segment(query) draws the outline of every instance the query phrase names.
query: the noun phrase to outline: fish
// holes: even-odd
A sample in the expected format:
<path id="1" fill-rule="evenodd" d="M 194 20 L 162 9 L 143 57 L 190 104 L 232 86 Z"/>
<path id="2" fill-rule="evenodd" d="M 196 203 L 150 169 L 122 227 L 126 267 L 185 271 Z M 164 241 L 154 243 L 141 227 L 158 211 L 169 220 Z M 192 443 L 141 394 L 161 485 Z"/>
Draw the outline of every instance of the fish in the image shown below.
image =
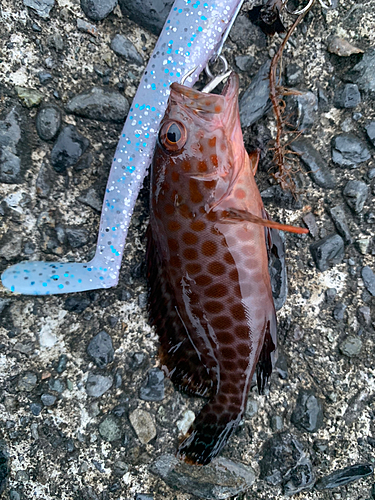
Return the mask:
<path id="1" fill-rule="evenodd" d="M 232 72 L 221 94 L 207 94 L 177 83 L 171 84 L 168 105 L 160 127 L 151 169 L 150 220 L 147 232 L 147 268 L 149 317 L 158 334 L 160 343 L 159 353 L 161 366 L 176 388 L 192 396 L 200 396 L 208 399 L 176 451 L 179 458 L 190 464 L 206 465 L 218 455 L 242 419 L 252 378 L 256 370 L 258 387 L 262 391 L 271 374 L 277 347 L 277 323 L 268 267 L 269 252 L 280 243 L 277 229 L 306 234 L 306 229 L 283 225 L 271 220 L 266 212 L 254 177 L 259 161 L 259 151 L 247 154 L 244 146 L 238 108 L 239 78 Z"/>

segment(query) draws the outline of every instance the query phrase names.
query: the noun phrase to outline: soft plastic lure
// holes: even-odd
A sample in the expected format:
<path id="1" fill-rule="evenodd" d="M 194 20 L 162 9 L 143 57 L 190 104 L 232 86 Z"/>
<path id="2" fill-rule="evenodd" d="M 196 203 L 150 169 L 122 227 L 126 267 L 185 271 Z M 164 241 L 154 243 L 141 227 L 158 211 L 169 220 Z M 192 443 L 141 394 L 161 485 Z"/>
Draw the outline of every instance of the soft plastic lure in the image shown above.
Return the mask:
<path id="1" fill-rule="evenodd" d="M 102 211 L 97 247 L 95 257 L 89 262 L 77 263 L 43 262 L 22 262 L 7 269 L 1 276 L 4 286 L 14 292 L 37 295 L 68 293 L 115 286 L 118 281 L 125 241 L 131 217 L 138 193 L 151 160 L 160 123 L 166 109 L 170 84 L 179 80 L 188 72 L 192 71 L 184 84 L 190 87 L 195 83 L 201 72 L 212 58 L 219 54 L 243 0 L 176 0 L 159 38 L 136 93 L 119 141 L 108 180 Z"/>

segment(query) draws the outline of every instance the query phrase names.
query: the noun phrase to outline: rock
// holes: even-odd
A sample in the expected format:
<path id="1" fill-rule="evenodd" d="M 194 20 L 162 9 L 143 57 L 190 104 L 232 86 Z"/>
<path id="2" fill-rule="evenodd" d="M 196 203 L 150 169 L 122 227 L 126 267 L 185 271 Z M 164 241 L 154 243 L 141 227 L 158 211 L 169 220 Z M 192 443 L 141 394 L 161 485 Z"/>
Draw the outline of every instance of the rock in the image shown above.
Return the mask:
<path id="1" fill-rule="evenodd" d="M 81 7 L 86 16 L 90 19 L 95 21 L 99 21 L 107 17 L 113 10 L 117 4 L 117 0 L 80 0 Z"/>
<path id="2" fill-rule="evenodd" d="M 367 93 L 372 97 L 375 93 L 375 49 L 373 48 L 366 52 L 363 57 L 361 61 L 357 64 L 345 75 L 345 79 L 349 81 L 358 85 L 359 89 Z"/>
<path id="3" fill-rule="evenodd" d="M 355 245 L 358 250 L 362 255 L 366 255 L 368 252 L 371 241 L 371 239 L 369 238 L 360 238 L 355 241 Z"/>
<path id="4" fill-rule="evenodd" d="M 281 208 L 291 209 L 295 209 L 302 208 L 298 199 L 297 201 L 289 190 L 284 190 L 278 185 L 273 185 L 261 192 L 261 196 L 264 204 L 271 203 Z"/>
<path id="5" fill-rule="evenodd" d="M 53 77 L 50 73 L 43 71 L 39 73 L 38 72 L 38 77 L 41 84 L 44 85 L 45 85 L 50 82 L 53 78 Z"/>
<path id="6" fill-rule="evenodd" d="M 349 229 L 346 222 L 347 217 L 344 211 L 343 205 L 338 205 L 330 209 L 330 214 L 337 230 L 339 234 L 343 237 L 345 243 L 348 244 L 352 243 L 352 240 Z"/>
<path id="7" fill-rule="evenodd" d="M 32 372 L 25 372 L 19 379 L 17 385 L 17 390 L 20 391 L 30 392 L 33 390 L 37 383 L 37 376 Z"/>
<path id="8" fill-rule="evenodd" d="M 280 310 L 285 303 L 288 293 L 288 286 L 286 269 L 285 258 L 285 238 L 284 233 L 280 232 L 272 234 L 272 240 L 273 246 L 269 256 L 268 263 L 273 299 L 276 311 Z"/>
<path id="9" fill-rule="evenodd" d="M 133 44 L 129 39 L 124 36 L 120 34 L 116 34 L 114 38 L 112 39 L 111 43 L 111 47 L 114 52 L 118 55 L 122 57 L 126 60 L 137 65 L 143 65 L 144 63 L 143 57 L 138 52 Z"/>
<path id="10" fill-rule="evenodd" d="M 7 480 L 9 472 L 9 454 L 7 448 L 6 442 L 2 440 L 0 440 L 0 496 L 4 492 L 7 484 Z"/>
<path id="11" fill-rule="evenodd" d="M 147 299 L 148 295 L 147 292 L 141 292 L 138 297 L 138 303 L 139 307 L 144 309 L 145 308 L 147 307 L 148 297 Z"/>
<path id="12" fill-rule="evenodd" d="M 369 188 L 364 182 L 360 181 L 349 181 L 344 188 L 343 193 L 346 202 L 351 209 L 357 214 L 361 212 L 367 199 L 369 192 Z"/>
<path id="13" fill-rule="evenodd" d="M 349 336 L 340 344 L 339 348 L 342 354 L 346 355 L 348 357 L 352 357 L 357 355 L 360 353 L 362 346 L 362 341 L 357 337 L 353 336 Z"/>
<path id="14" fill-rule="evenodd" d="M 43 18 L 48 18 L 51 10 L 54 6 L 54 0 L 23 0 L 23 4 L 27 7 L 28 7 L 34 10 L 37 14 L 38 15 Z"/>
<path id="15" fill-rule="evenodd" d="M 110 376 L 106 376 L 98 375 L 91 373 L 89 373 L 86 384 L 86 391 L 89 397 L 99 397 L 101 396 L 112 387 L 113 383 L 113 378 Z"/>
<path id="16" fill-rule="evenodd" d="M 90 301 L 88 298 L 81 295 L 67 298 L 64 304 L 64 309 L 73 312 L 81 313 L 82 312 L 90 305 Z"/>
<path id="17" fill-rule="evenodd" d="M 45 96 L 44 95 L 44 94 L 37 90 L 29 88 L 27 88 L 16 86 L 15 89 L 17 93 L 18 96 L 26 107 L 29 108 L 38 106 Z"/>
<path id="18" fill-rule="evenodd" d="M 372 475 L 374 471 L 374 466 L 371 464 L 357 464 L 341 469 L 337 470 L 330 474 L 318 480 L 315 486 L 317 490 L 331 489 L 343 486 L 360 479 Z"/>
<path id="19" fill-rule="evenodd" d="M 105 90 L 95 86 L 91 91 L 82 93 L 76 96 L 67 103 L 66 110 L 70 113 L 94 120 L 105 121 L 120 122 L 122 123 L 126 118 L 129 108 L 129 104 L 127 100 L 123 95 L 116 91 Z"/>
<path id="20" fill-rule="evenodd" d="M 296 406 L 291 417 L 291 421 L 301 432 L 307 431 L 312 433 L 317 431 L 323 425 L 323 408 L 322 403 L 319 397 L 317 397 L 315 391 L 311 389 L 301 389 L 297 398 Z"/>
<path id="21" fill-rule="evenodd" d="M 318 228 L 316 223 L 316 219 L 313 213 L 311 212 L 308 213 L 302 217 L 302 219 L 309 231 L 312 237 L 314 238 L 318 236 Z"/>
<path id="22" fill-rule="evenodd" d="M 371 322 L 371 311 L 369 307 L 367 306 L 363 306 L 359 308 L 358 309 L 357 313 L 360 323 L 366 325 L 364 326 L 369 326 Z"/>
<path id="23" fill-rule="evenodd" d="M 56 172 L 61 173 L 65 173 L 66 169 L 77 163 L 79 159 L 86 150 L 90 144 L 89 140 L 80 134 L 73 125 L 68 125 L 62 129 L 52 150 L 51 155 L 51 163 Z"/>
<path id="24" fill-rule="evenodd" d="M 284 493 L 289 496 L 296 494 L 301 491 L 312 487 L 315 479 L 310 459 L 306 455 L 301 444 L 293 435 L 288 432 L 283 432 L 273 436 L 264 443 L 262 451 L 263 457 L 259 464 L 260 468 L 260 479 L 264 480 L 272 485 L 282 485 Z"/>
<path id="25" fill-rule="evenodd" d="M 91 187 L 81 195 L 77 200 L 84 204 L 89 206 L 99 212 L 101 212 L 102 204 L 102 200 L 99 196 L 96 190 L 92 187 Z"/>
<path id="26" fill-rule="evenodd" d="M 49 381 L 49 386 L 51 390 L 56 392 L 61 393 L 66 389 L 66 387 L 65 383 L 58 379 L 50 378 Z"/>
<path id="27" fill-rule="evenodd" d="M 34 416 L 39 416 L 42 410 L 42 405 L 38 403 L 31 403 L 30 406 L 30 410 Z"/>
<path id="28" fill-rule="evenodd" d="M 154 499 L 153 495 L 143 494 L 137 494 L 135 500 L 154 500 Z"/>
<path id="29" fill-rule="evenodd" d="M 334 96 L 334 105 L 338 108 L 342 108 L 351 109 L 356 107 L 361 101 L 361 95 L 358 88 L 357 84 L 346 84 L 336 88 Z"/>
<path id="30" fill-rule="evenodd" d="M 269 98 L 269 83 L 268 76 L 270 69 L 270 61 L 263 64 L 252 80 L 250 85 L 242 95 L 239 102 L 240 112 L 241 126 L 245 128 L 249 127 L 267 113 L 271 107 L 271 102 Z"/>
<path id="31" fill-rule="evenodd" d="M 267 44 L 267 37 L 258 26 L 254 25 L 247 16 L 243 15 L 238 15 L 230 31 L 229 36 L 232 41 L 238 46 L 240 50 L 244 50 L 248 48 L 249 44 L 248 44 L 247 40 L 251 39 L 253 44 L 260 48 L 266 48 Z"/>
<path id="32" fill-rule="evenodd" d="M 316 266 L 319 270 L 323 272 L 327 270 L 331 266 L 336 265 L 341 262 L 344 256 L 344 241 L 339 235 L 335 234 L 331 234 L 320 240 L 310 245 L 310 251 L 315 262 Z"/>
<path id="33" fill-rule="evenodd" d="M 113 471 L 115 476 L 117 477 L 121 477 L 128 472 L 129 468 L 128 464 L 120 460 L 119 460 L 114 463 L 114 469 Z"/>
<path id="34" fill-rule="evenodd" d="M 8 261 L 18 257 L 20 254 L 22 249 L 22 245 L 23 241 L 22 234 L 9 232 L 4 234 L 4 236 L 0 241 L 0 257 L 2 257 Z"/>
<path id="35" fill-rule="evenodd" d="M 371 268 L 367 266 L 366 266 L 362 268 L 361 275 L 365 286 L 369 293 L 373 296 L 375 296 L 375 275 Z"/>
<path id="36" fill-rule="evenodd" d="M 365 126 L 366 133 L 368 138 L 374 147 L 375 145 L 375 121 L 372 121 Z"/>
<path id="37" fill-rule="evenodd" d="M 147 381 L 144 384 L 140 389 L 139 395 L 140 399 L 147 401 L 161 401 L 165 398 L 164 387 L 164 372 L 158 368 L 154 368 L 150 370 L 149 369 Z"/>
<path id="38" fill-rule="evenodd" d="M 331 40 L 328 46 L 328 51 L 341 57 L 348 57 L 354 54 L 363 53 L 362 50 L 354 46 L 344 39 L 335 35 Z"/>
<path id="39" fill-rule="evenodd" d="M 294 63 L 291 63 L 286 66 L 285 72 L 286 74 L 286 83 L 288 87 L 294 87 L 303 83 L 304 81 L 304 76 L 303 69 L 298 65 Z"/>
<path id="40" fill-rule="evenodd" d="M 249 72 L 252 68 L 255 59 L 253 56 L 249 55 L 240 55 L 235 57 L 235 61 L 236 65 L 241 71 L 245 72 Z"/>
<path id="41" fill-rule="evenodd" d="M 36 180 L 36 188 L 38 195 L 42 198 L 47 198 L 49 195 L 54 184 L 56 175 L 55 173 L 47 164 L 43 163 L 39 171 L 38 176 Z"/>
<path id="42" fill-rule="evenodd" d="M 190 410 L 186 410 L 183 414 L 181 419 L 176 422 L 176 425 L 179 431 L 180 435 L 184 436 L 194 421 L 195 419 L 195 413 Z"/>
<path id="43" fill-rule="evenodd" d="M 77 20 L 77 28 L 80 32 L 81 31 L 91 34 L 91 35 L 96 37 L 99 34 L 98 29 L 96 26 L 83 20 L 79 18 Z"/>
<path id="44" fill-rule="evenodd" d="M 225 458 L 219 457 L 214 460 L 208 465 L 203 467 L 189 465 L 177 459 L 172 455 L 163 455 L 151 465 L 151 472 L 159 476 L 171 487 L 191 494 L 201 499 L 208 499 L 212 500 L 229 498 L 249 489 L 254 482 L 256 478 L 254 470 L 250 467 L 241 463 L 237 463 Z"/>
<path id="45" fill-rule="evenodd" d="M 333 316 L 336 321 L 342 321 L 344 318 L 344 314 L 347 307 L 346 305 L 342 303 L 338 303 L 335 307 L 333 311 Z"/>
<path id="46" fill-rule="evenodd" d="M 43 140 L 47 141 L 53 139 L 57 134 L 60 128 L 61 124 L 61 112 L 59 108 L 51 105 L 47 105 L 40 109 L 39 110 L 36 117 L 36 126 L 39 137 Z"/>
<path id="47" fill-rule="evenodd" d="M 141 409 L 137 409 L 129 414 L 129 419 L 132 426 L 139 440 L 142 444 L 146 444 L 156 437 L 156 428 L 151 415 L 147 412 Z"/>
<path id="48" fill-rule="evenodd" d="M 315 94 L 309 91 L 305 91 L 295 90 L 299 94 L 287 96 L 286 101 L 286 114 L 288 117 L 288 121 L 292 126 L 293 128 L 303 132 L 308 132 L 314 124 L 317 115 L 318 107 L 318 100 Z"/>
<path id="49" fill-rule="evenodd" d="M 15 109 L 12 109 L 5 118 L 4 120 L 0 121 L 0 182 L 9 184 L 22 183 L 21 161 L 17 154 L 17 149 L 21 136 L 21 129 L 19 125 L 19 117 Z"/>
<path id="50" fill-rule="evenodd" d="M 119 0 L 119 4 L 124 15 L 128 17 L 139 25 L 157 35 L 159 34 L 167 18 L 173 4 L 173 0 Z"/>
<path id="51" fill-rule="evenodd" d="M 89 235 L 88 231 L 82 228 L 78 227 L 69 227 L 64 231 L 66 231 L 66 235 L 70 246 L 73 248 L 80 248 L 85 245 L 88 241 L 89 239 Z"/>
<path id="52" fill-rule="evenodd" d="M 56 397 L 53 395 L 45 393 L 41 395 L 41 400 L 44 406 L 52 406 L 56 401 Z"/>
<path id="53" fill-rule="evenodd" d="M 272 415 L 271 419 L 270 420 L 270 425 L 273 432 L 277 432 L 282 430 L 284 426 L 283 418 L 278 415 Z"/>
<path id="54" fill-rule="evenodd" d="M 355 169 L 359 164 L 369 160 L 371 156 L 365 143 L 352 133 L 343 133 L 334 137 L 332 141 L 332 159 L 334 163 L 340 166 L 348 166 Z"/>
<path id="55" fill-rule="evenodd" d="M 87 349 L 87 352 L 91 358 L 92 357 L 95 363 L 99 368 L 103 368 L 113 361 L 114 357 L 114 351 L 113 347 L 112 340 L 109 334 L 104 331 L 99 332 L 90 342 Z"/>
<path id="56" fill-rule="evenodd" d="M 103 439 L 110 442 L 121 439 L 122 435 L 122 431 L 117 418 L 112 415 L 108 415 L 99 425 L 99 432 Z"/>
<path id="57" fill-rule="evenodd" d="M 318 150 L 317 151 L 308 138 L 300 137 L 290 144 L 292 151 L 298 153 L 310 176 L 315 183 L 321 187 L 326 188 L 334 188 L 336 184 L 336 181 L 327 167 L 327 163 L 323 158 Z"/>

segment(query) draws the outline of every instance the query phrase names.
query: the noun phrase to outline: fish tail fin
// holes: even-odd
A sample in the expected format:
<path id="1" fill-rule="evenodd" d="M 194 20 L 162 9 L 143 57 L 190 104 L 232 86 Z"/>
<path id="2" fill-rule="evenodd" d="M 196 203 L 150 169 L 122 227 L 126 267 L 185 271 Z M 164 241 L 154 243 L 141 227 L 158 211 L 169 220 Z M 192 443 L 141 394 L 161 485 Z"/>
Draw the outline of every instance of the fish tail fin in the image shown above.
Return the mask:
<path id="1" fill-rule="evenodd" d="M 189 464 L 202 465 L 207 465 L 218 455 L 240 422 L 244 410 L 240 407 L 234 411 L 233 406 L 226 407 L 220 403 L 219 394 L 216 394 L 203 408 L 190 428 L 184 440 L 180 445 L 177 452 L 177 457 Z M 218 414 L 220 407 L 223 409 Z"/>

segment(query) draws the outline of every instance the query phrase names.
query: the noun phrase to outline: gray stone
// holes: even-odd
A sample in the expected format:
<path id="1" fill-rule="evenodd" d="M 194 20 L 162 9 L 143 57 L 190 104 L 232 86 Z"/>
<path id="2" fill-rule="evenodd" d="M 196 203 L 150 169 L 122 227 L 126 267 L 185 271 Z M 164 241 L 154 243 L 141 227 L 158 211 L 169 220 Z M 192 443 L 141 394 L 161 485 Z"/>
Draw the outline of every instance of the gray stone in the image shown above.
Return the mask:
<path id="1" fill-rule="evenodd" d="M 335 164 L 342 166 L 347 166 L 352 168 L 356 168 L 362 163 L 370 159 L 371 156 L 365 143 L 358 137 L 351 133 L 343 133 L 334 137 L 332 141 L 332 159 Z"/>
<path id="2" fill-rule="evenodd" d="M 69 245 L 73 248 L 80 248 L 83 246 L 88 242 L 89 238 L 89 234 L 87 230 L 83 228 L 79 227 L 69 227 L 65 230 Z"/>
<path id="3" fill-rule="evenodd" d="M 140 389 L 139 395 L 140 399 L 147 401 L 161 401 L 165 398 L 164 385 L 164 372 L 158 368 L 154 368 L 148 371 L 147 380 L 144 384 Z"/>
<path id="4" fill-rule="evenodd" d="M 82 93 L 76 96 L 67 103 L 66 110 L 70 113 L 94 120 L 104 121 L 123 122 L 127 115 L 129 108 L 129 104 L 127 100 L 123 95 L 116 91 L 105 90 L 95 86 L 91 91 Z"/>
<path id="5" fill-rule="evenodd" d="M 302 137 L 292 141 L 290 146 L 292 150 L 300 155 L 299 156 L 303 163 L 305 165 L 310 176 L 315 183 L 321 187 L 326 188 L 334 188 L 336 184 L 336 180 L 332 175 L 327 166 L 327 162 L 323 158 L 318 150 L 316 150 L 309 139 Z"/>
<path id="6" fill-rule="evenodd" d="M 315 391 L 311 389 L 301 389 L 298 395 L 296 406 L 291 417 L 291 421 L 301 432 L 307 431 L 312 433 L 317 431 L 323 425 L 323 406 L 319 397 L 317 397 Z"/>
<path id="7" fill-rule="evenodd" d="M 159 34 L 165 22 L 173 4 L 173 0 L 119 0 L 119 4 L 124 15 L 128 17 L 139 25 L 157 35 Z"/>
<path id="8" fill-rule="evenodd" d="M 228 498 L 239 494 L 249 489 L 254 482 L 256 478 L 254 470 L 250 467 L 241 463 L 237 463 L 228 459 L 220 457 L 213 460 L 210 464 L 203 467 L 188 465 L 177 459 L 172 455 L 164 455 L 151 465 L 151 471 L 162 478 L 171 487 L 194 495 L 198 498 L 212 500 Z"/>
<path id="9" fill-rule="evenodd" d="M 23 0 L 23 4 L 27 7 L 28 7 L 34 10 L 37 14 L 38 15 L 43 18 L 48 18 L 50 12 L 54 5 L 54 0 Z"/>
<path id="10" fill-rule="evenodd" d="M 369 476 L 373 474 L 374 470 L 374 466 L 371 464 L 355 464 L 342 469 L 337 470 L 330 474 L 318 480 L 315 486 L 317 490 L 331 489 L 344 486 L 358 480 Z"/>
<path id="11" fill-rule="evenodd" d="M 235 57 L 235 61 L 236 65 L 241 71 L 245 72 L 249 72 L 251 69 L 255 60 L 254 56 L 248 55 L 240 55 Z"/>
<path id="12" fill-rule="evenodd" d="M 359 337 L 352 336 L 348 336 L 340 345 L 339 348 L 342 354 L 347 355 L 345 356 L 352 357 L 357 355 L 360 353 L 362 346 L 362 342 Z"/>
<path id="13" fill-rule="evenodd" d="M 67 364 L 67 356 L 64 354 L 62 354 L 59 358 L 58 363 L 56 369 L 57 373 L 61 374 L 62 373 L 65 371 Z"/>
<path id="14" fill-rule="evenodd" d="M 371 311 L 369 307 L 367 306 L 363 306 L 359 308 L 358 309 L 357 313 L 358 315 L 359 322 L 367 326 L 370 325 L 371 321 Z"/>
<path id="15" fill-rule="evenodd" d="M 80 134 L 73 125 L 68 125 L 62 129 L 52 150 L 51 155 L 51 163 L 56 172 L 61 173 L 65 173 L 66 169 L 77 163 L 79 159 L 89 146 L 89 140 Z"/>
<path id="16" fill-rule="evenodd" d="M 375 275 L 371 268 L 367 266 L 366 266 L 362 268 L 361 275 L 365 286 L 369 293 L 373 296 L 375 296 Z"/>
<path id="17" fill-rule="evenodd" d="M 240 15 L 236 19 L 231 30 L 229 34 L 230 39 L 238 46 L 240 50 L 244 50 L 249 47 L 248 40 L 251 39 L 253 44 L 259 48 L 265 48 L 267 45 L 267 37 L 258 26 L 254 25 L 246 15 Z"/>
<path id="18" fill-rule="evenodd" d="M 44 406 L 52 406 L 56 401 L 56 397 L 53 395 L 45 393 L 41 395 L 41 400 Z"/>
<path id="19" fill-rule="evenodd" d="M 77 200 L 84 204 L 89 206 L 95 210 L 99 212 L 101 212 L 102 206 L 102 201 L 94 187 L 91 187 L 81 195 Z"/>
<path id="20" fill-rule="evenodd" d="M 53 77 L 50 73 L 43 71 L 41 72 L 39 72 L 38 75 L 39 80 L 42 85 L 45 85 L 50 82 L 53 78 Z"/>
<path id="21" fill-rule="evenodd" d="M 42 410 L 42 405 L 38 403 L 31 403 L 30 405 L 30 409 L 31 413 L 35 416 L 39 416 Z"/>
<path id="22" fill-rule="evenodd" d="M 139 440 L 142 444 L 146 444 L 156 437 L 156 428 L 152 418 L 150 414 L 144 410 L 140 409 L 137 409 L 129 414 L 129 419 L 132 426 Z"/>
<path id="23" fill-rule="evenodd" d="M 107 17 L 113 10 L 117 4 L 117 0 L 81 0 L 81 7 L 86 16 L 91 19 L 95 21 L 99 21 Z"/>
<path id="24" fill-rule="evenodd" d="M 75 312 L 80 313 L 84 311 L 90 304 L 90 300 L 86 297 L 81 295 L 77 295 L 77 296 L 67 298 L 64 304 L 64 309 L 65 309 L 71 312 Z"/>
<path id="25" fill-rule="evenodd" d="M 114 463 L 114 475 L 118 477 L 121 477 L 128 472 L 129 468 L 128 464 L 120 460 L 119 460 Z"/>
<path id="26" fill-rule="evenodd" d="M 65 383 L 58 379 L 51 378 L 50 380 L 49 378 L 49 386 L 51 390 L 56 392 L 61 393 L 66 389 L 66 387 Z"/>
<path id="27" fill-rule="evenodd" d="M 84 32 L 88 33 L 94 36 L 98 36 L 99 32 L 98 33 L 98 28 L 94 25 L 85 21 L 82 19 L 78 18 L 77 21 L 77 29 Z"/>
<path id="28" fill-rule="evenodd" d="M 3 121 L 0 121 L 0 182 L 9 184 L 13 184 L 22 182 L 21 161 L 17 154 L 17 150 L 18 144 L 21 138 L 21 129 L 19 125 L 19 117 L 17 112 L 13 108 L 8 114 Z"/>
<path id="29" fill-rule="evenodd" d="M 39 137 L 43 140 L 47 141 L 53 139 L 57 134 L 60 128 L 61 124 L 61 110 L 56 106 L 48 105 L 43 107 L 38 111 L 36 119 L 36 126 Z"/>
<path id="30" fill-rule="evenodd" d="M 326 271 L 329 267 L 337 264 L 341 262 L 344 256 L 344 241 L 339 235 L 335 234 L 331 234 L 320 240 L 310 245 L 310 251 L 316 264 L 317 268 L 321 271 Z"/>
<path id="31" fill-rule="evenodd" d="M 257 121 L 269 111 L 271 107 L 271 102 L 269 98 L 269 81 L 268 76 L 270 69 L 270 61 L 263 64 L 252 80 L 251 84 L 245 91 L 240 99 L 239 103 L 241 124 L 243 128 L 249 127 Z"/>
<path id="32" fill-rule="evenodd" d="M 343 193 L 345 200 L 348 205 L 355 213 L 359 214 L 363 209 L 365 203 L 367 199 L 369 192 L 369 188 L 364 182 L 360 181 L 349 181 L 345 186 Z"/>
<path id="33" fill-rule="evenodd" d="M 90 357 L 92 357 L 95 363 L 99 368 L 103 368 L 113 361 L 114 355 L 114 351 L 111 337 L 107 332 L 101 331 L 91 340 L 88 346 L 87 351 Z"/>
<path id="34" fill-rule="evenodd" d="M 344 108 L 348 109 L 355 108 L 361 101 L 361 95 L 358 88 L 357 84 L 347 84 L 340 86 L 336 89 L 334 97 L 334 105 L 338 108 Z"/>
<path id="35" fill-rule="evenodd" d="M 375 95 L 375 49 L 373 48 L 364 54 L 362 60 L 357 64 L 346 74 L 345 78 L 349 81 L 358 84 L 359 89 L 367 93 L 372 97 Z"/>
<path id="36" fill-rule="evenodd" d="M 344 314 L 347 307 L 346 305 L 342 303 L 338 303 L 335 307 L 333 311 L 333 316 L 336 321 L 342 321 L 344 318 Z"/>
<path id="37" fill-rule="evenodd" d="M 7 479 L 9 472 L 9 454 L 7 448 L 6 442 L 2 440 L 0 440 L 0 496 L 4 492 L 7 484 Z"/>
<path id="38" fill-rule="evenodd" d="M 38 176 L 36 180 L 36 188 L 38 195 L 42 198 L 46 198 L 48 197 L 55 182 L 56 175 L 49 165 L 43 163 L 39 171 Z"/>
<path id="39" fill-rule="evenodd" d="M 13 259 L 13 258 L 17 258 L 20 254 L 22 249 L 22 245 L 23 241 L 22 234 L 9 232 L 4 234 L 4 236 L 0 241 L 0 257 L 2 257 L 9 261 Z"/>
<path id="40" fill-rule="evenodd" d="M 286 74 L 286 83 L 288 87 L 294 87 L 303 83 L 304 81 L 304 76 L 303 69 L 298 65 L 294 63 L 291 63 L 286 66 L 285 72 Z"/>
<path id="41" fill-rule="evenodd" d="M 110 376 L 106 376 L 98 375 L 91 373 L 89 373 L 86 384 L 86 391 L 89 397 L 99 397 L 101 396 L 112 387 L 113 383 L 113 378 Z"/>
<path id="42" fill-rule="evenodd" d="M 375 145 L 375 121 L 372 121 L 365 126 L 366 133 L 368 138 L 371 142 L 374 147 Z"/>
<path id="43" fill-rule="evenodd" d="M 111 45 L 112 50 L 118 55 L 122 57 L 126 60 L 137 65 L 143 65 L 144 63 L 143 57 L 141 56 L 131 41 L 127 38 L 121 34 L 117 34 L 112 40 Z"/>
<path id="44" fill-rule="evenodd" d="M 138 299 L 138 304 L 140 308 L 146 308 L 147 306 L 147 296 L 148 296 L 146 292 L 143 292 L 139 294 Z"/>
<path id="45" fill-rule="evenodd" d="M 368 252 L 370 246 L 371 240 L 370 238 L 360 238 L 355 241 L 355 245 L 356 247 L 362 255 L 366 255 Z"/>
<path id="46" fill-rule="evenodd" d="M 351 244 L 352 240 L 350 232 L 346 222 L 347 217 L 344 211 L 343 205 L 339 205 L 334 207 L 330 208 L 330 214 L 337 230 L 344 240 L 345 244 Z"/>
<path id="47" fill-rule="evenodd" d="M 121 439 L 122 435 L 122 431 L 117 418 L 112 415 L 108 415 L 99 425 L 99 432 L 103 439 L 110 442 Z"/>
<path id="48" fill-rule="evenodd" d="M 21 391 L 30 392 L 33 390 L 37 383 L 37 376 L 32 372 L 25 372 L 19 379 L 17 385 L 17 390 Z"/>
<path id="49" fill-rule="evenodd" d="M 9 499 L 12 500 L 21 500 L 21 495 L 15 490 L 10 490 L 9 493 Z M 0 492 L 1 494 L 1 489 Z"/>
<path id="50" fill-rule="evenodd" d="M 288 121 L 292 126 L 293 128 L 303 132 L 308 132 L 314 124 L 317 115 L 318 107 L 318 101 L 317 97 L 313 92 L 307 91 L 301 91 L 297 89 L 295 91 L 299 94 L 287 96 L 286 101 L 286 116 L 288 116 Z"/>

